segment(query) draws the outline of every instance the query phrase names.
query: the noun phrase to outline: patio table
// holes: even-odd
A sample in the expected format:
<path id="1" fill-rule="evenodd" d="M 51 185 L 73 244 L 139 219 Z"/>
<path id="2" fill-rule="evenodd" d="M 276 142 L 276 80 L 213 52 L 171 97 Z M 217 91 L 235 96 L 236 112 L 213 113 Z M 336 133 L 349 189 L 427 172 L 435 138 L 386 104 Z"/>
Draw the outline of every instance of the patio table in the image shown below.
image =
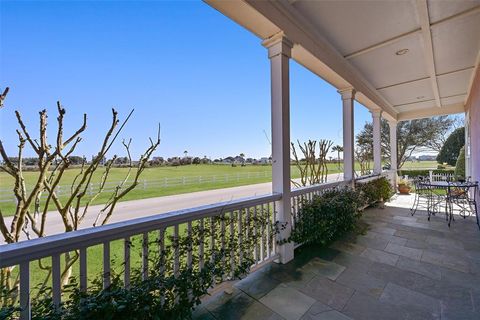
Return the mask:
<path id="1" fill-rule="evenodd" d="M 446 194 L 444 198 L 445 202 L 445 210 L 446 218 L 449 228 L 453 219 L 454 221 L 453 212 L 453 206 L 454 204 L 458 206 L 460 210 L 460 216 L 466 218 L 475 212 L 477 225 L 480 229 L 480 225 L 476 201 L 476 195 L 477 197 L 479 183 L 467 181 L 462 182 L 458 181 L 457 182 L 443 181 L 423 181 L 419 184 L 428 188 L 433 192 L 433 190 L 445 190 Z M 428 212 L 430 217 L 430 213 L 436 214 L 435 208 L 429 208 Z M 473 199 L 470 195 L 473 188 Z M 434 206 L 439 203 L 433 203 Z"/>

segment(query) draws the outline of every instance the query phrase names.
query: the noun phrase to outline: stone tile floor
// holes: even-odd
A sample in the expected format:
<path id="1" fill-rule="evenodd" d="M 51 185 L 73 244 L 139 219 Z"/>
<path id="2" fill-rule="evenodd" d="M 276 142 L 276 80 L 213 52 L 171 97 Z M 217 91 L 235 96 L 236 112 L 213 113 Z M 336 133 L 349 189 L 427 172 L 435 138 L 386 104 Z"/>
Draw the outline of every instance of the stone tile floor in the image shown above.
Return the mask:
<path id="1" fill-rule="evenodd" d="M 194 313 L 194 319 L 325 319 L 329 320 L 364 319 L 480 319 L 480 233 L 473 217 L 465 219 L 457 217 L 449 230 L 444 216 L 437 215 L 427 222 L 426 212 L 419 211 L 412 217 L 408 208 L 413 200 L 408 196 L 398 196 L 384 208 L 372 208 L 365 211 L 360 224 L 365 231 L 349 235 L 327 248 L 313 247 L 303 247 L 296 250 L 294 261 L 284 265 L 272 263 L 233 285 L 232 290 L 223 291 L 205 300 Z"/>

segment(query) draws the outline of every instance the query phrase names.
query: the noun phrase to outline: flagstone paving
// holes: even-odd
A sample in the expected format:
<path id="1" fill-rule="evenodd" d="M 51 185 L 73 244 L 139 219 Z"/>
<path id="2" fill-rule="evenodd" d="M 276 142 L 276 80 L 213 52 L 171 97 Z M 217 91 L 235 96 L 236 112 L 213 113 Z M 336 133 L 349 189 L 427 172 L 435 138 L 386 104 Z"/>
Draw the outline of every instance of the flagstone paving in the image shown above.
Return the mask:
<path id="1" fill-rule="evenodd" d="M 365 227 L 365 233 L 349 235 L 325 248 L 313 246 L 298 248 L 295 253 L 295 259 L 286 265 L 272 263 L 233 285 L 233 289 L 206 298 L 194 313 L 194 319 L 303 319 L 345 320 L 352 319 L 368 320 L 377 319 L 480 319 L 480 233 L 473 217 L 465 219 L 458 217 L 449 229 L 443 215 L 435 216 L 428 222 L 425 212 L 419 211 L 412 217 L 406 204 L 408 199 L 399 197 L 384 208 L 372 208 L 365 211 L 360 224 Z"/>

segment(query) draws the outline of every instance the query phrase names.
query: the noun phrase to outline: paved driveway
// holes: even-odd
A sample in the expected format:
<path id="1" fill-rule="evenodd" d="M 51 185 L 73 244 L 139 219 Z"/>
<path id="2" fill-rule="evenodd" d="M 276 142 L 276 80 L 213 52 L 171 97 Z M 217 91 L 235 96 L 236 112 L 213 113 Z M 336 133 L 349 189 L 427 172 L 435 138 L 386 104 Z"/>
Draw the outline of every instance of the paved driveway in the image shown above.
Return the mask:
<path id="1" fill-rule="evenodd" d="M 109 222 L 118 222 L 141 217 L 183 209 L 189 208 L 242 198 L 271 193 L 271 182 L 221 189 L 212 190 L 190 193 L 146 199 L 134 200 L 121 202 L 117 205 L 116 209 Z M 46 226 L 46 233 L 50 235 L 64 232 L 64 227 L 61 218 L 55 210 L 47 213 L 48 224 Z M 81 228 L 92 227 L 97 214 L 104 207 L 101 205 L 97 205 L 90 208 Z M 330 174 L 327 181 L 337 181 L 342 177 L 341 174 Z M 7 217 L 5 220 L 8 226 L 13 217 Z"/>

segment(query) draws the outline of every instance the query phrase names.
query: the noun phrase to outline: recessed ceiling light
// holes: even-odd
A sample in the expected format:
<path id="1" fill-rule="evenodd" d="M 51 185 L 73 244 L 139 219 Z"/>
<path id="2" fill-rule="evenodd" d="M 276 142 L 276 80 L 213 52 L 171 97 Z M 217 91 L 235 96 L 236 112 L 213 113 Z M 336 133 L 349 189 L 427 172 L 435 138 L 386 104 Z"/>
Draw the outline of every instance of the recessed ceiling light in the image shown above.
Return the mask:
<path id="1" fill-rule="evenodd" d="M 425 96 L 417 96 L 416 99 L 421 99 L 425 98 Z"/>
<path id="2" fill-rule="evenodd" d="M 409 50 L 409 49 L 404 48 L 406 49 L 401 49 L 395 52 L 397 53 L 394 54 L 398 55 L 402 55 L 406 54 Z"/>

